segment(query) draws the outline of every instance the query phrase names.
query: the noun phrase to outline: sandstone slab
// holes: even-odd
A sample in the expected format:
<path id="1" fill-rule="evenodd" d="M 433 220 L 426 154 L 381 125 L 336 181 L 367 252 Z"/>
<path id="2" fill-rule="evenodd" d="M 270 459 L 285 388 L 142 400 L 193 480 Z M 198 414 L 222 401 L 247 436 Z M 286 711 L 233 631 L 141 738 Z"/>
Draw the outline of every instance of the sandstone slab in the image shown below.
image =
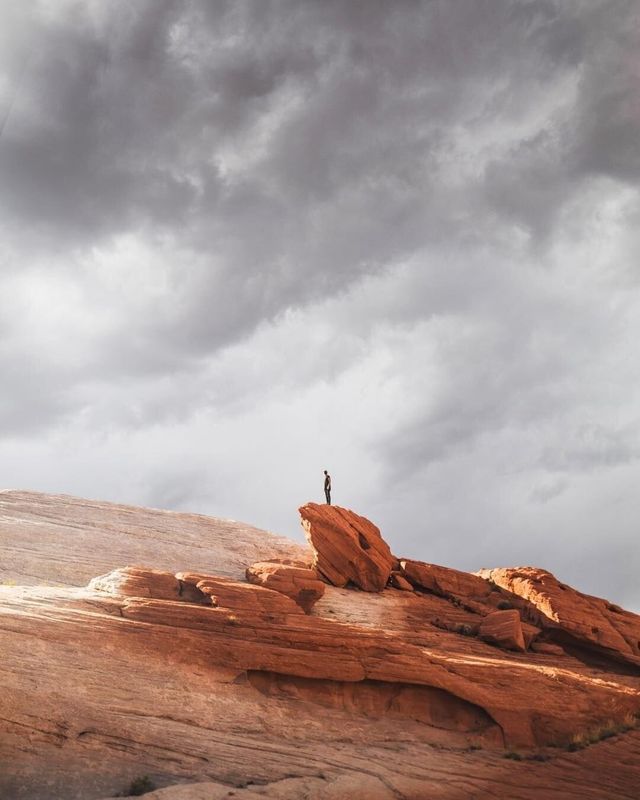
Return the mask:
<path id="1" fill-rule="evenodd" d="M 301 607 L 291 598 L 282 593 L 263 586 L 240 582 L 221 576 L 206 575 L 201 573 L 180 572 L 176 577 L 186 585 L 190 585 L 210 598 L 213 605 L 229 608 L 241 608 L 248 612 L 267 614 L 300 614 L 304 613 Z"/>
<path id="2" fill-rule="evenodd" d="M 421 588 L 447 598 L 461 600 L 483 600 L 491 593 L 492 587 L 486 580 L 473 574 L 441 566 L 413 560 L 403 559 L 400 563 L 403 575 L 413 584 Z"/>
<path id="3" fill-rule="evenodd" d="M 180 570 L 203 571 L 242 580 L 248 564 L 277 558 L 294 561 L 307 561 L 311 554 L 306 546 L 245 523 L 203 515 L 132 506 L 69 496 L 11 490 L 0 492 L 0 580 L 22 585 L 84 586 L 93 578 L 129 564 L 142 565 L 174 573 Z"/>
<path id="4" fill-rule="evenodd" d="M 179 593 L 179 582 L 173 574 L 165 571 L 157 571 L 150 568 L 128 566 L 120 568 L 104 575 L 97 576 L 90 581 L 87 587 L 91 590 L 116 595 L 130 595 L 152 597 L 160 599 L 178 599 Z"/>
<path id="5" fill-rule="evenodd" d="M 520 615 L 516 609 L 492 612 L 482 619 L 479 628 L 478 634 L 481 639 L 504 649 L 523 652 L 526 650 Z"/>
<path id="6" fill-rule="evenodd" d="M 325 589 L 325 583 L 320 580 L 316 571 L 311 568 L 273 562 L 259 562 L 247 568 L 246 577 L 249 582 L 281 593 L 289 597 L 297 603 L 307 614 L 316 602 L 323 596 Z"/>

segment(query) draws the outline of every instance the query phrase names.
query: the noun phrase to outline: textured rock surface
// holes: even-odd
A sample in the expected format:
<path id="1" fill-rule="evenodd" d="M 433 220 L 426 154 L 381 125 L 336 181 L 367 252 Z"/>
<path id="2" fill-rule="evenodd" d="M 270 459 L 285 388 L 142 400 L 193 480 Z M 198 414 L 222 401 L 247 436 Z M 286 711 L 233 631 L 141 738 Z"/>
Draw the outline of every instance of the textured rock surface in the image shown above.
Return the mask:
<path id="1" fill-rule="evenodd" d="M 478 635 L 482 640 L 506 649 L 524 652 L 526 648 L 520 615 L 516 609 L 510 610 L 501 610 L 493 612 L 484 617 L 479 626 Z"/>
<path id="2" fill-rule="evenodd" d="M 379 592 L 385 588 L 395 561 L 386 542 L 382 539 L 379 529 L 367 519 L 341 507 L 309 503 L 299 508 L 303 528 L 308 541 L 314 552 L 314 565 L 320 574 L 335 586 L 342 587 L 349 582 L 366 591 Z"/>
<path id="3" fill-rule="evenodd" d="M 437 565 L 405 559 L 400 562 L 404 576 L 414 585 L 432 592 L 446 598 L 472 600 L 484 600 L 491 592 L 491 585 L 484 579 L 475 575 Z"/>
<path id="4" fill-rule="evenodd" d="M 147 597 L 158 599 L 178 600 L 182 599 L 183 584 L 173 574 L 164 571 L 138 567 L 124 567 L 102 576 L 98 576 L 90 581 L 88 588 L 93 591 L 116 595 Z M 189 593 L 188 600 L 192 602 L 195 598 Z M 200 599 L 205 600 L 204 595 Z"/>
<path id="5" fill-rule="evenodd" d="M 373 594 L 329 586 L 307 616 L 291 598 L 233 575 L 238 542 L 227 557 L 223 545 L 212 546 L 220 560 L 220 570 L 162 568 L 162 539 L 143 508 L 134 524 L 147 568 L 118 569 L 85 588 L 0 585 L 0 796 L 17 800 L 92 800 L 114 796 L 143 774 L 163 788 L 158 800 L 213 800 L 218 797 L 329 798 L 373 798 L 464 800 L 470 798 L 628 800 L 636 797 L 640 768 L 640 730 L 624 731 L 623 722 L 640 709 L 639 669 L 598 645 L 582 641 L 580 648 L 520 653 L 498 649 L 468 634 L 501 604 L 521 602 L 520 614 L 539 612 L 529 601 L 488 583 L 491 592 L 482 599 L 471 580 L 473 596 L 456 595 L 449 598 L 429 591 L 407 592 L 392 588 Z M 45 549 L 62 552 L 74 542 L 80 563 L 90 560 L 91 536 L 83 537 L 83 504 L 42 497 L 60 540 L 55 549 L 49 537 Z M 564 749 L 576 735 L 597 740 L 610 722 L 619 733 L 576 753 Z M 19 531 L 23 510 L 5 502 L 1 525 Z M 103 528 L 111 531 L 121 508 L 100 504 Z M 564 633 L 556 621 L 533 644 L 558 648 L 548 637 Z M 6 538 L 8 559 L 24 561 L 19 538 Z M 504 758 L 506 746 L 522 748 L 522 762 Z M 268 558 L 293 559 L 290 543 Z M 92 510 L 91 529 L 99 524 L 97 507 Z"/>
<path id="6" fill-rule="evenodd" d="M 401 572 L 393 570 L 391 574 L 389 581 L 391 586 L 398 589 L 405 591 L 413 591 L 413 586 Z"/>
<path id="7" fill-rule="evenodd" d="M 537 613 L 537 622 L 541 627 L 554 631 L 562 640 L 594 647 L 615 657 L 633 664 L 640 665 L 640 617 L 621 608 L 603 599 L 586 595 L 560 582 L 550 572 L 534 567 L 487 569 L 480 572 L 482 576 L 526 601 Z"/>
<path id="8" fill-rule="evenodd" d="M 295 601 L 279 592 L 218 576 L 209 576 L 199 573 L 180 572 L 176 577 L 186 586 L 192 586 L 200 592 L 210 598 L 212 605 L 229 608 L 240 608 L 245 612 L 282 615 L 287 614 L 303 614 L 302 610 Z"/>
<path id="9" fill-rule="evenodd" d="M 193 514 L 134 507 L 64 496 L 21 491 L 0 491 L 0 581 L 10 580 L 17 584 L 85 586 L 92 578 L 128 564 L 142 565 L 172 572 L 183 570 L 203 571 L 243 579 L 247 564 L 277 558 L 296 560 L 309 558 L 308 549 L 300 544 L 243 523 Z"/>
<path id="10" fill-rule="evenodd" d="M 249 788 L 239 788 L 212 782 L 182 785 L 161 789 L 144 795 L 147 800 L 233 800 L 258 800 L 262 798 L 280 800 L 398 800 L 398 794 L 382 780 L 374 776 L 362 775 L 357 777 L 346 775 L 326 778 L 311 777 L 287 779 L 263 785 L 253 785 Z"/>
<path id="11" fill-rule="evenodd" d="M 309 612 L 315 603 L 323 596 L 325 589 L 325 584 L 319 579 L 316 571 L 311 568 L 284 564 L 273 562 L 259 562 L 247 568 L 246 577 L 248 581 L 257 585 L 280 592 L 294 600 L 305 612 Z"/>

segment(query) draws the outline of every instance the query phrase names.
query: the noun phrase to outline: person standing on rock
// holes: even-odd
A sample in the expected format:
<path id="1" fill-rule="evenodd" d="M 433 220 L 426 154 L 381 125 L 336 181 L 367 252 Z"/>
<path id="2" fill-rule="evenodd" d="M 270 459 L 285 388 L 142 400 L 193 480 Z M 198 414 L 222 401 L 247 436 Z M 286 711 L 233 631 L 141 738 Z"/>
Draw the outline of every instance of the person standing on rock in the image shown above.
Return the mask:
<path id="1" fill-rule="evenodd" d="M 324 482 L 324 491 L 327 505 L 331 505 L 331 478 L 327 470 L 324 470 L 325 479 Z"/>

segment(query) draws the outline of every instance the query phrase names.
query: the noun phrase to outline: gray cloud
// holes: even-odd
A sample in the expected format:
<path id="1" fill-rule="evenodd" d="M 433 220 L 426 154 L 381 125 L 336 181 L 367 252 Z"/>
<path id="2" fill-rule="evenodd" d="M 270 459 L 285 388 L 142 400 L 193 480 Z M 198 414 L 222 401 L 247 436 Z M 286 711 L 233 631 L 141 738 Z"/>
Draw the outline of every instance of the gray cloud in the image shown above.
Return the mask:
<path id="1" fill-rule="evenodd" d="M 0 480 L 41 488 L 222 513 L 289 533 L 297 529 L 295 513 L 318 469 L 332 467 L 338 496 L 379 521 L 399 550 L 446 561 L 471 568 L 506 556 L 573 571 L 572 553 L 580 536 L 593 537 L 580 573 L 595 583 L 603 554 L 595 512 L 613 502 L 613 477 L 636 475 L 639 375 L 635 367 L 639 148 L 635 4 L 629 0 L 468 0 L 213 2 L 39 2 L 25 6 L 0 0 L 0 335 L 0 451 L 13 471 L 0 472 Z M 632 598 L 631 579 L 615 572 L 628 556 L 634 507 L 626 505 L 613 539 L 612 571 L 603 583 Z M 559 524 L 566 530 L 564 546 L 551 546 Z M 429 537 L 418 531 L 427 506 Z"/>

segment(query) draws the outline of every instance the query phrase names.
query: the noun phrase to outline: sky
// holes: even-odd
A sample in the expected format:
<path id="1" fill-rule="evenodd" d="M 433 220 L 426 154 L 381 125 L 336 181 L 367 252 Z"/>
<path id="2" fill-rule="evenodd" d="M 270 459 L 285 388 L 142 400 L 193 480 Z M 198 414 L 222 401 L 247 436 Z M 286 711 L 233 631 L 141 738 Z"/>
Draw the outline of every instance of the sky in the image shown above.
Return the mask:
<path id="1" fill-rule="evenodd" d="M 323 469 L 333 476 L 333 501 L 375 521 L 396 555 L 466 569 L 535 564 L 582 590 L 640 611 L 640 360 L 640 192 L 640 7 L 635 0 L 85 0 L 0 1 L 0 485 L 235 518 L 303 541 L 297 506 L 323 497 Z"/>

